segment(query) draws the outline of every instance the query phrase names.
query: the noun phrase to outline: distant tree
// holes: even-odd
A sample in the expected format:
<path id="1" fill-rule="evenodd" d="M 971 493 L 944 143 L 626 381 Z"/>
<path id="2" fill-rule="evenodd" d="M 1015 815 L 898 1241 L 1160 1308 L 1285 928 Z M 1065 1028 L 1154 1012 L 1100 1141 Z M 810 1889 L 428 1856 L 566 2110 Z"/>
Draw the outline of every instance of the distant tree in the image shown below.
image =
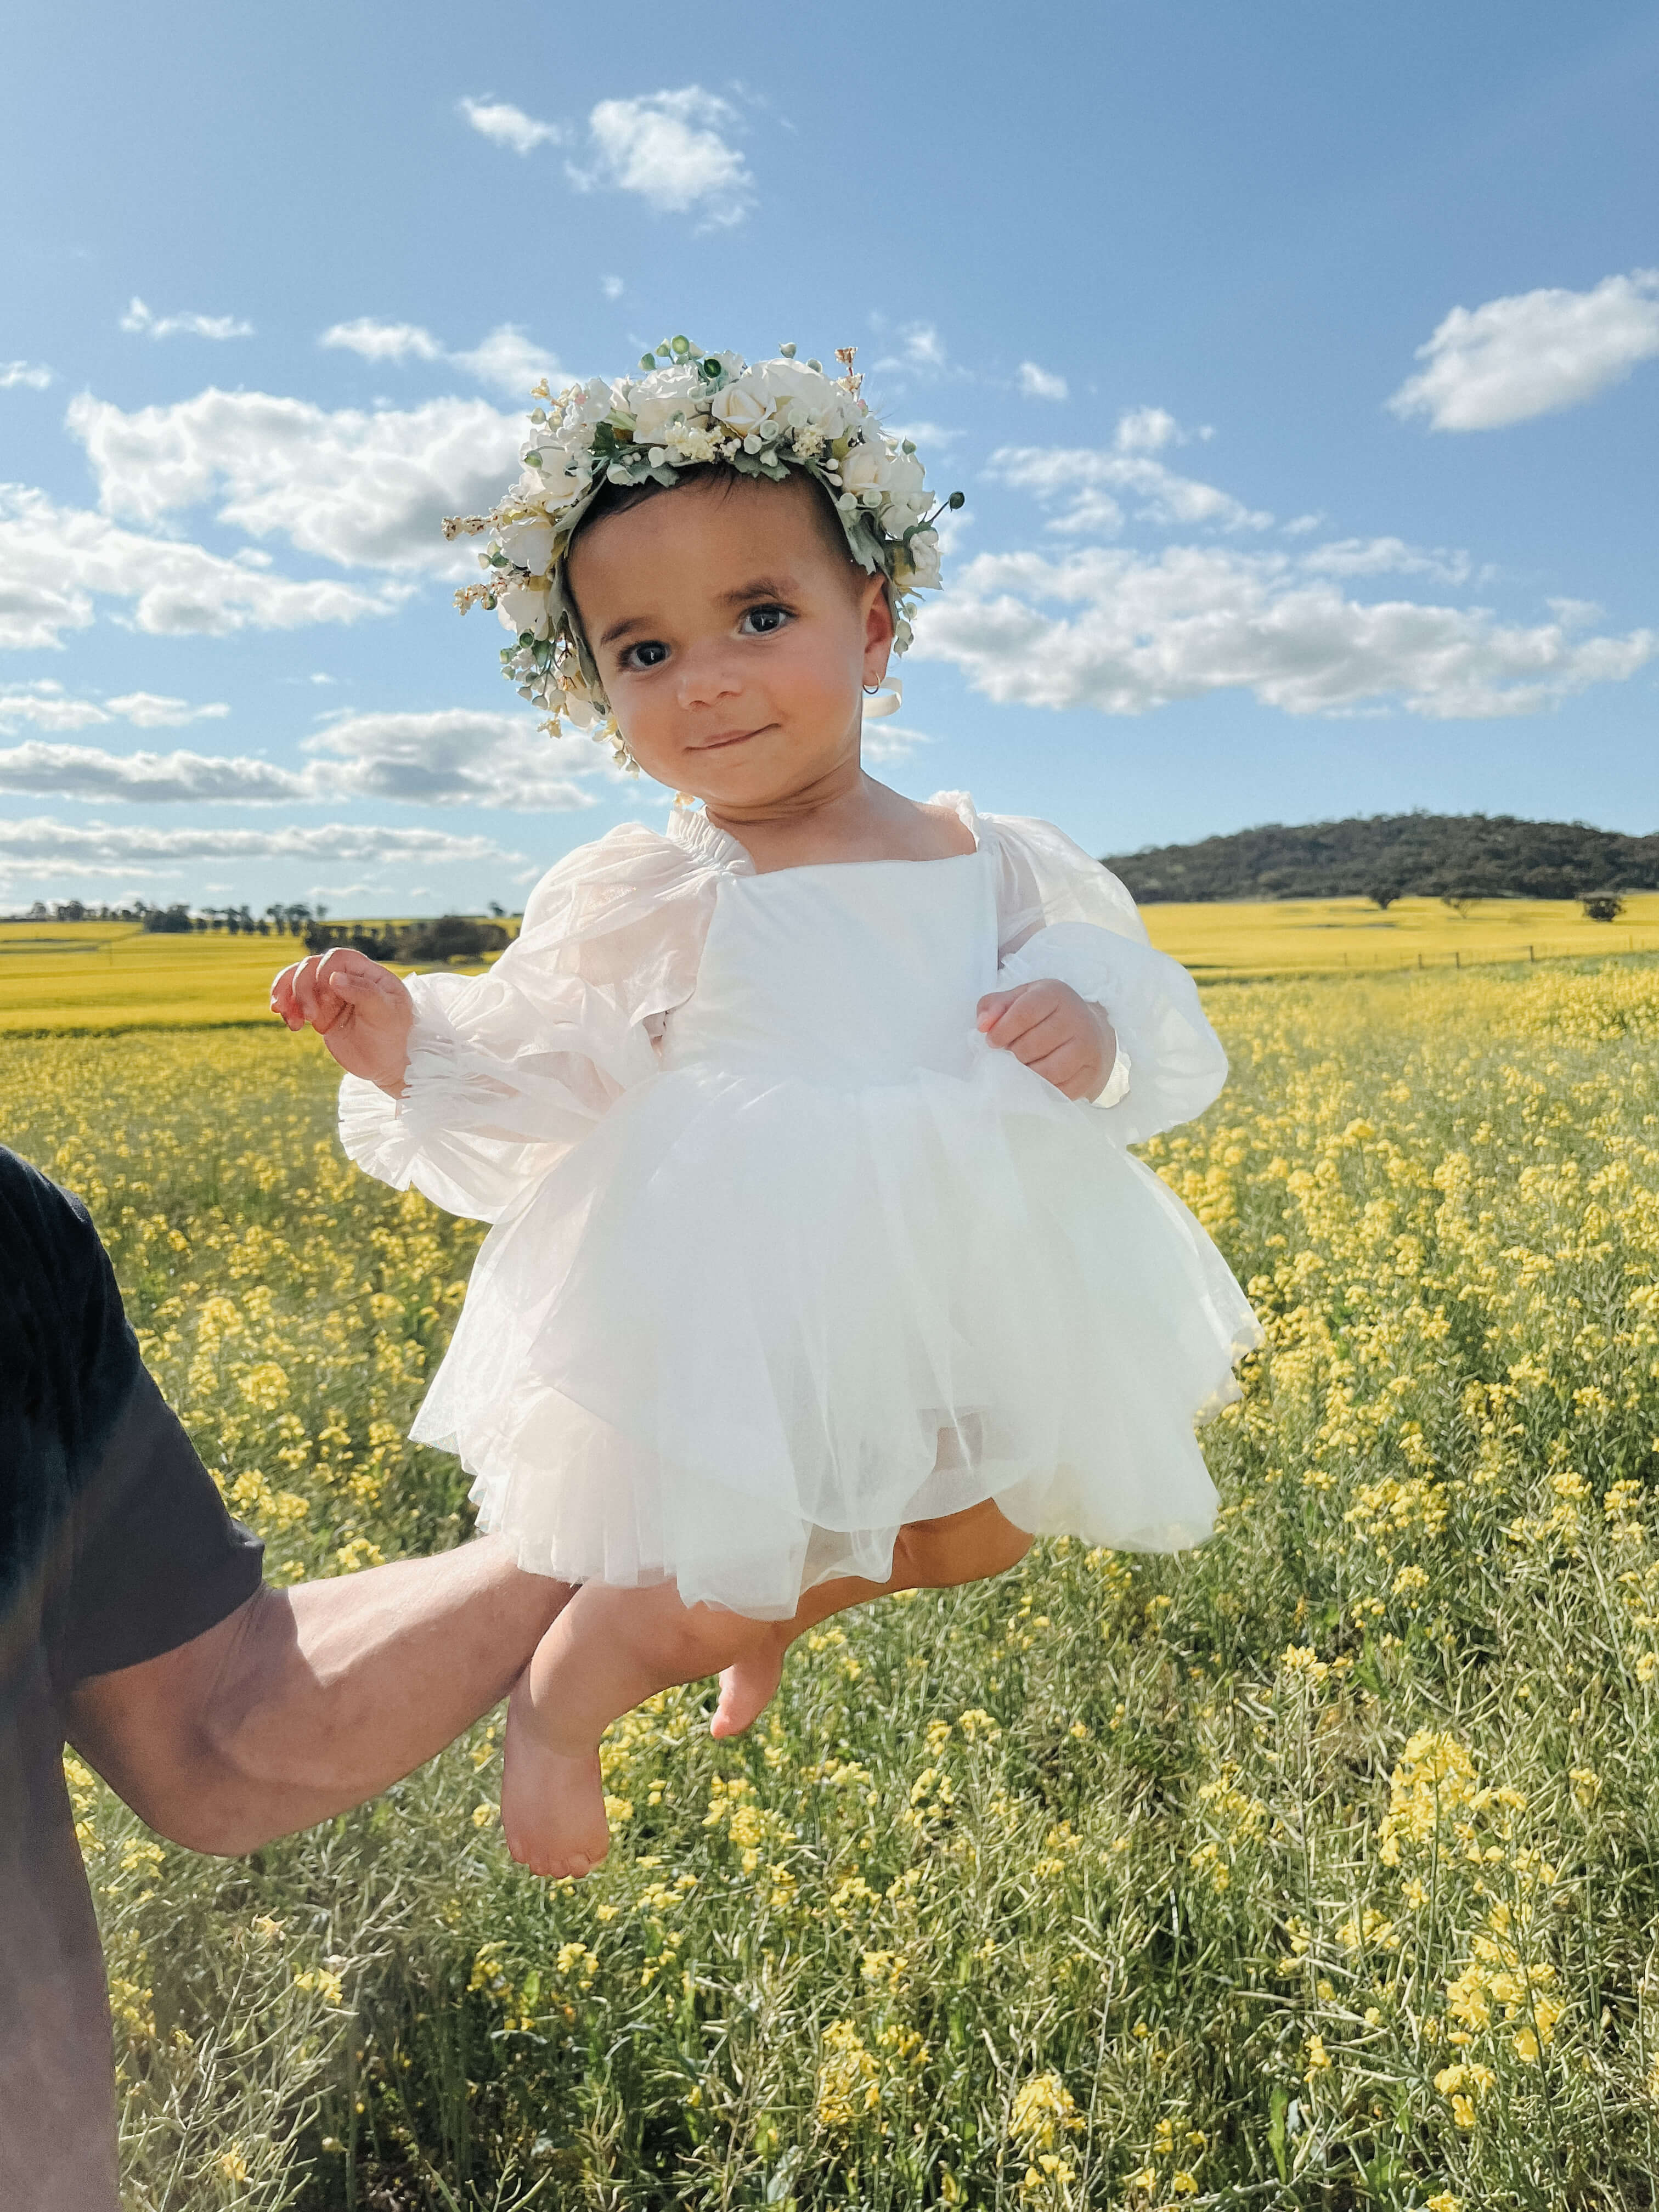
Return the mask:
<path id="1" fill-rule="evenodd" d="M 1457 890 L 1441 894 L 1442 903 L 1455 911 L 1461 918 L 1465 917 L 1472 906 L 1479 902 L 1481 894 L 1467 890 Z"/>
<path id="2" fill-rule="evenodd" d="M 494 899 L 489 901 L 489 909 L 498 922 L 507 909 L 503 906 L 497 906 Z"/>
<path id="3" fill-rule="evenodd" d="M 1624 899 L 1616 893 L 1587 893 L 1582 896 L 1581 904 L 1586 917 L 1597 921 L 1610 923 L 1617 920 L 1625 911 Z"/>
<path id="4" fill-rule="evenodd" d="M 1379 909 L 1385 912 L 1402 895 L 1403 886 L 1396 880 L 1387 880 L 1376 883 L 1366 895 Z"/>
<path id="5" fill-rule="evenodd" d="M 143 915 L 142 927 L 144 932 L 156 933 L 190 933 L 194 927 L 187 908 L 181 903 L 165 908 L 148 908 Z"/>

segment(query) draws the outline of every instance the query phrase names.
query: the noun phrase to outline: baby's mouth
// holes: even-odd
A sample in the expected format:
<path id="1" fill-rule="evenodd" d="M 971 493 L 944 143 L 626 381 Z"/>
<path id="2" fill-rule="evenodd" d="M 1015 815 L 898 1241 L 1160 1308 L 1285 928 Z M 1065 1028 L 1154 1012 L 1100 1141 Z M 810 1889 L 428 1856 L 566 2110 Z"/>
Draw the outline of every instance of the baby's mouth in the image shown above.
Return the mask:
<path id="1" fill-rule="evenodd" d="M 690 744 L 688 750 L 701 751 L 721 749 L 743 743 L 774 726 L 769 724 L 752 729 L 722 732 Z"/>

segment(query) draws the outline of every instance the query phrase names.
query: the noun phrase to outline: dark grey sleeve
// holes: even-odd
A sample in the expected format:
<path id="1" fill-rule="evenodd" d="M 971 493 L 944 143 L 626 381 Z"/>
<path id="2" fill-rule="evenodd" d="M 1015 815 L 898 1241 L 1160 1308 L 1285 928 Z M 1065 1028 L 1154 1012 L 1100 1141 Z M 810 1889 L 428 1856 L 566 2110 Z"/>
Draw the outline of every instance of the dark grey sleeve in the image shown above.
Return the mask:
<path id="1" fill-rule="evenodd" d="M 106 1444 L 100 1463 L 76 1500 L 72 1562 L 65 1586 L 57 1595 L 47 1638 L 54 1686 L 60 1694 L 79 1680 L 140 1663 L 194 1639 L 244 1603 L 261 1584 L 263 1544 L 228 1514 L 215 1484 L 149 1374 L 139 1365 L 128 1402 Z"/>

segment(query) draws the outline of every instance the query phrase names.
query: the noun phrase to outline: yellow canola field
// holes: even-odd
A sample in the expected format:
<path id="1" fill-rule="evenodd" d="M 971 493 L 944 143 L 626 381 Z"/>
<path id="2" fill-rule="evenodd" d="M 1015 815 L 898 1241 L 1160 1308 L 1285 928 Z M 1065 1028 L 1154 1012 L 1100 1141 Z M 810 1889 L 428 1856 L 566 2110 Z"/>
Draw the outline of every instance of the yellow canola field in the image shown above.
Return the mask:
<path id="1" fill-rule="evenodd" d="M 1630 895 L 1624 915 L 1612 925 L 1589 921 L 1575 902 L 1488 900 L 1458 914 L 1437 899 L 1401 899 L 1382 915 L 1367 900 L 1148 905 L 1142 911 L 1153 942 L 1203 980 L 1486 964 L 1659 950 L 1659 892 Z M 261 1024 L 269 1020 L 266 1000 L 270 976 L 304 950 L 296 939 L 144 933 L 131 923 L 0 923 L 0 1033 Z"/>
<path id="2" fill-rule="evenodd" d="M 375 1805 L 231 1866 L 158 1842 L 76 1761 L 70 1779 L 111 1962 L 128 2203 L 139 2212 L 535 2206 L 566 2212 L 793 2203 L 797 2212 L 1165 2212 L 1188 2205 L 1307 2212 L 1523 2212 L 1650 2205 L 1659 2138 L 1659 958 L 1227 987 L 1207 994 L 1234 1072 L 1211 1112 L 1143 1152 L 1212 1231 L 1261 1314 L 1269 1340 L 1203 1442 L 1223 1502 L 1213 1540 L 1173 1559 L 1048 1542 L 996 1583 L 868 1607 L 813 1632 L 750 1737 L 714 1743 L 705 1685 L 655 1698 L 612 1731 L 603 1753 L 615 1848 L 586 1883 L 548 1888 L 509 1864 L 499 1834 L 500 1729 L 493 1720 Z M 470 1525 L 463 1472 L 407 1439 L 483 1231 L 353 1171 L 333 1136 L 334 1069 L 314 1039 L 228 1030 L 15 1039 L 0 1058 L 0 1128 L 85 1198 L 109 1243 L 147 1358 L 279 1583 L 453 1543 Z"/>
<path id="3" fill-rule="evenodd" d="M 146 933 L 133 923 L 0 923 L 0 1031 L 86 1030 L 241 1025 L 270 1020 L 266 1004 L 270 979 L 279 968 L 304 952 L 295 938 Z"/>
<path id="4" fill-rule="evenodd" d="M 1182 961 L 1200 979 L 1477 965 L 1659 950 L 1659 892 L 1628 894 L 1622 915 L 1612 924 L 1589 921 L 1576 901 L 1488 899 L 1474 902 L 1460 914 L 1437 898 L 1401 898 L 1382 913 L 1369 899 L 1150 904 L 1141 909 L 1154 944 Z"/>

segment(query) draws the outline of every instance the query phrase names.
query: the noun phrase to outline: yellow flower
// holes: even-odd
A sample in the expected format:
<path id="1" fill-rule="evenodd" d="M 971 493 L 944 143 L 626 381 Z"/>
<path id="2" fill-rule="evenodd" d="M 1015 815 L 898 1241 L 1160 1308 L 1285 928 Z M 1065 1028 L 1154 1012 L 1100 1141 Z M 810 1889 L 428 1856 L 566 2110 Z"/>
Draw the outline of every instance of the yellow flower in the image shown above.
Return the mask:
<path id="1" fill-rule="evenodd" d="M 1085 2124 L 1071 2095 L 1059 2075 L 1049 2071 L 1027 2079 L 1015 2093 L 1009 2124 L 1010 2134 L 1028 2153 L 1038 2149 L 1051 2151 L 1058 2148 L 1065 2134 L 1079 2131 Z"/>
<path id="2" fill-rule="evenodd" d="M 817 2072 L 816 2112 L 820 2126 L 841 2132 L 854 2127 L 860 2119 L 876 2110 L 880 2101 L 879 2076 L 876 2061 L 864 2045 L 853 2023 L 839 2020 L 825 2031 L 821 2044 Z"/>

